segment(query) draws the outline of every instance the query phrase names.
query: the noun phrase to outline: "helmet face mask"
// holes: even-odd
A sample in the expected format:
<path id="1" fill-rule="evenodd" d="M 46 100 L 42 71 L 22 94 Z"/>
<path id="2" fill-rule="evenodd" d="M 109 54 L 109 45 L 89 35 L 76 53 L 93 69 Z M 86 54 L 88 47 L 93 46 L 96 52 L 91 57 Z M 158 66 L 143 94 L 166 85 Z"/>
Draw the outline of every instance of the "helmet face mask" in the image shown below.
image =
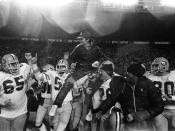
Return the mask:
<path id="1" fill-rule="evenodd" d="M 9 73 L 13 75 L 18 75 L 19 73 L 19 69 L 20 67 L 18 59 L 14 54 L 6 54 L 8 55 L 4 55 L 2 58 L 2 66 L 3 70 L 7 73 Z"/>
<path id="2" fill-rule="evenodd" d="M 61 74 L 61 75 L 67 72 L 68 70 L 68 62 L 65 60 L 63 59 L 59 61 L 56 66 L 56 71 L 59 73 L 57 74 Z"/>
<path id="3" fill-rule="evenodd" d="M 151 65 L 151 72 L 156 75 L 157 74 L 162 74 L 166 73 L 169 69 L 169 64 L 168 60 L 163 57 L 158 57 L 160 58 L 156 58 Z"/>

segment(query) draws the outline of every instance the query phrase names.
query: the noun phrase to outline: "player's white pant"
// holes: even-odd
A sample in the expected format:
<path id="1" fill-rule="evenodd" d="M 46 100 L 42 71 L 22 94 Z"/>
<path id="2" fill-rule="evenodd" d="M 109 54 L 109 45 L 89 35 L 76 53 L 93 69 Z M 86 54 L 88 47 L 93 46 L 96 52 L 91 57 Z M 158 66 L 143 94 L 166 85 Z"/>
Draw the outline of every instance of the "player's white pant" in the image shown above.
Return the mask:
<path id="1" fill-rule="evenodd" d="M 24 115 L 21 115 L 15 118 L 6 118 L 0 117 L 0 131 L 23 131 L 24 130 L 24 126 L 26 122 L 27 115 L 26 114 L 22 114 Z"/>
<path id="2" fill-rule="evenodd" d="M 155 125 L 157 130 L 160 131 L 170 131 L 168 130 L 173 131 L 175 131 L 175 109 L 164 109 L 163 113 L 159 115 L 154 118 L 155 120 Z"/>
<path id="3" fill-rule="evenodd" d="M 61 108 L 57 108 L 57 110 L 53 120 L 54 127 L 54 131 L 64 131 L 70 119 L 71 114 L 72 110 L 72 106 L 70 102 L 63 102 L 62 106 Z"/>
<path id="4" fill-rule="evenodd" d="M 40 104 L 37 111 L 36 121 L 35 124 L 37 127 L 41 125 L 46 114 L 49 109 L 51 108 L 52 102 L 50 98 L 46 98 L 45 97 L 44 102 L 41 106 Z"/>

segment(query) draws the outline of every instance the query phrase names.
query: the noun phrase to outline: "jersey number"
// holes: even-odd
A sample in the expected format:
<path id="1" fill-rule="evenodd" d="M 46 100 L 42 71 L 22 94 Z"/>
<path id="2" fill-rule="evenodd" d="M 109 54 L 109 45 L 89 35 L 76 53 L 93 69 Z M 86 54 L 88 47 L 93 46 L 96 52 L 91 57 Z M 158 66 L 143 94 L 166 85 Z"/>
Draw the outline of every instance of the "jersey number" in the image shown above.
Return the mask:
<path id="1" fill-rule="evenodd" d="M 155 81 L 153 82 L 156 88 L 157 86 L 159 89 L 164 88 L 164 91 L 166 95 L 174 95 L 174 83 L 170 81 L 164 82 L 166 83 L 162 83 L 159 81 Z"/>
<path id="2" fill-rule="evenodd" d="M 40 92 L 44 93 L 51 94 L 51 85 L 47 82 L 43 83 L 42 84 L 42 91 Z"/>
<path id="3" fill-rule="evenodd" d="M 4 92 L 6 94 L 10 94 L 14 92 L 15 87 L 12 85 L 10 85 L 14 82 L 11 80 L 6 80 L 3 82 Z M 19 76 L 19 77 L 14 78 L 16 85 L 16 90 L 19 91 L 23 89 L 24 85 L 24 81 L 20 81 L 23 79 L 23 76 Z"/>

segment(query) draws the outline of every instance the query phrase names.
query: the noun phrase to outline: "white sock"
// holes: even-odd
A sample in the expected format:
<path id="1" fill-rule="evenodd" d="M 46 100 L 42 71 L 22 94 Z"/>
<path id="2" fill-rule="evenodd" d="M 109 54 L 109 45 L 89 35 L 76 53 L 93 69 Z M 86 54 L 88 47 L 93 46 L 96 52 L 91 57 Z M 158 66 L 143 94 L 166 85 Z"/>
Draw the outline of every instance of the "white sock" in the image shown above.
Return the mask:
<path id="1" fill-rule="evenodd" d="M 88 121 L 92 121 L 92 117 L 93 115 L 91 111 L 91 109 L 86 116 L 86 120 Z"/>

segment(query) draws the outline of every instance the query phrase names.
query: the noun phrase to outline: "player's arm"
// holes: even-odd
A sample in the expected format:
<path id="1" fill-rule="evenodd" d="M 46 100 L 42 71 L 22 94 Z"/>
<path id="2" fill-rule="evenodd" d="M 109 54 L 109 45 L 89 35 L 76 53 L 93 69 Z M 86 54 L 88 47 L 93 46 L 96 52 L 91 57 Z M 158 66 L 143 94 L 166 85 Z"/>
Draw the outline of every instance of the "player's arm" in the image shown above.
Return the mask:
<path id="1" fill-rule="evenodd" d="M 68 76 L 68 77 L 63 85 L 63 87 L 62 87 L 57 95 L 57 96 L 53 104 L 54 105 L 58 105 L 56 106 L 61 107 L 62 105 L 62 103 L 65 98 L 67 94 L 73 87 L 73 83 L 69 81 L 71 80 L 68 79 L 71 79 L 71 76 Z"/>
<path id="2" fill-rule="evenodd" d="M 69 59 L 68 60 L 70 64 L 74 63 L 74 65 L 77 61 L 78 58 L 79 60 L 78 55 L 81 49 L 80 47 L 82 45 L 80 44 L 76 46 L 69 55 Z"/>
<path id="3" fill-rule="evenodd" d="M 42 76 L 42 74 L 39 67 L 37 63 L 37 58 L 38 60 L 37 55 L 37 54 L 32 58 L 31 63 L 31 68 L 36 79 L 36 80 L 40 80 L 40 79 Z"/>
<path id="4" fill-rule="evenodd" d="M 4 91 L 1 84 L 0 86 L 0 108 L 3 107 L 4 107 L 8 106 L 11 102 L 11 100 L 10 99 L 6 99 L 3 94 L 4 94 Z"/>
<path id="5" fill-rule="evenodd" d="M 47 74 L 41 72 L 39 67 L 37 63 L 37 55 L 36 53 L 35 57 L 32 58 L 31 63 L 31 68 L 33 72 L 34 77 L 33 75 L 34 79 L 35 77 L 35 81 L 37 81 L 37 90 L 35 90 L 39 93 L 42 89 L 43 88 L 45 88 L 42 86 L 46 85 L 43 83 L 49 83 L 48 78 L 47 80 L 48 76 L 49 75 L 45 75 Z M 32 84 L 34 83 L 29 83 Z"/>
<path id="6" fill-rule="evenodd" d="M 69 75 L 65 81 L 62 87 L 57 95 L 55 100 L 52 105 L 52 107 L 49 113 L 50 116 L 54 116 L 57 108 L 63 107 L 62 106 L 62 104 L 64 100 L 67 95 L 68 92 L 73 88 L 73 84 L 70 79 L 71 79 L 71 75 Z"/>
<path id="7" fill-rule="evenodd" d="M 111 81 L 110 88 L 110 92 L 111 94 L 107 96 L 111 96 L 110 97 L 106 97 L 108 98 L 104 101 L 102 103 L 99 108 L 92 111 L 93 113 L 102 112 L 100 113 L 105 114 L 111 107 L 115 105 L 116 102 L 118 102 L 119 96 L 121 92 L 122 91 L 125 84 L 125 79 L 122 77 L 118 76 L 112 79 L 114 80 Z"/>

